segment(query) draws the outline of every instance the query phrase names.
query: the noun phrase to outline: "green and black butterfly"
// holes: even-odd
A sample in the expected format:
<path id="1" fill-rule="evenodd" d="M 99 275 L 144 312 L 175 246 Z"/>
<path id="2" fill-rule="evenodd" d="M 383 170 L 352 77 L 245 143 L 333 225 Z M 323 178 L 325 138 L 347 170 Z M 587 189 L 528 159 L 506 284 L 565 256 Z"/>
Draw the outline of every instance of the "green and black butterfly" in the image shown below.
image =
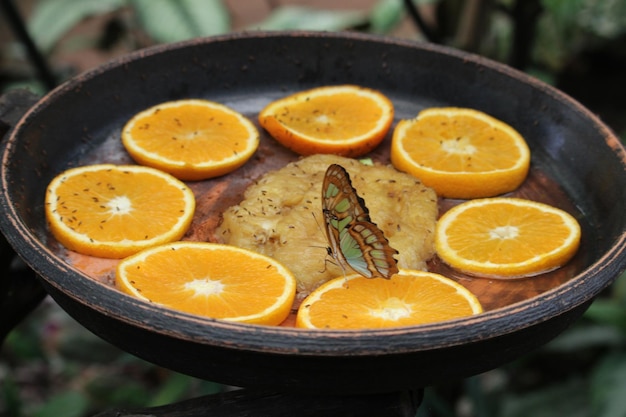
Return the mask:
<path id="1" fill-rule="evenodd" d="M 397 262 L 394 257 L 398 252 L 390 246 L 388 241 L 381 230 L 371 220 L 363 199 L 357 195 L 356 191 L 352 185 L 348 172 L 340 165 L 334 164 L 329 166 L 324 177 L 322 193 L 322 203 L 328 241 L 330 245 L 327 249 L 329 253 L 345 272 L 346 265 L 363 276 L 369 278 L 381 277 L 389 278 L 398 272 Z"/>

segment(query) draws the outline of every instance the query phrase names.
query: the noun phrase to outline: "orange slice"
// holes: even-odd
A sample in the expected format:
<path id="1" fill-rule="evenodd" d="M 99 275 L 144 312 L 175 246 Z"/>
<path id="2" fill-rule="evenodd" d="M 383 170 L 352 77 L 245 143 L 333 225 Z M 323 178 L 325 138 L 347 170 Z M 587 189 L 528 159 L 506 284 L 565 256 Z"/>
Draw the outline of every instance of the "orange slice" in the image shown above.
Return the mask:
<path id="1" fill-rule="evenodd" d="M 148 249 L 123 260 L 118 265 L 116 273 L 116 284 L 121 290 L 142 300 L 157 303 L 170 308 L 189 313 L 237 322 L 271 325 L 278 325 L 289 315 L 295 295 L 296 281 L 290 271 L 273 259 L 260 254 L 233 246 L 201 242 L 190 242 L 186 241 L 168 244 Z"/>
<path id="2" fill-rule="evenodd" d="M 368 279 L 356 274 L 331 280 L 316 289 L 303 301 L 298 311 L 296 322 L 297 327 L 313 329 L 360 329 L 418 325 L 466 317 L 483 311 L 481 304 L 471 292 L 456 282 L 438 274 L 415 270 L 402 270 L 390 279 Z"/>
<path id="3" fill-rule="evenodd" d="M 107 258 L 122 258 L 145 248 L 180 239 L 191 223 L 195 208 L 195 199 L 193 193 L 185 184 L 168 174 L 150 167 L 102 164 L 85 166 L 67 170 L 53 179 L 48 186 L 45 201 L 45 211 L 51 232 L 60 243 L 70 249 L 83 254 Z"/>
<path id="4" fill-rule="evenodd" d="M 349 157 L 361 156 L 374 149 L 383 140 L 393 121 L 394 110 L 391 101 L 379 91 L 351 85 L 321 87 L 297 93 L 272 102 L 261 111 L 258 118 L 261 125 L 279 142 L 288 148 L 302 155 L 323 154 L 334 154 Z"/>
<path id="5" fill-rule="evenodd" d="M 133 159 L 140 164 L 163 170 L 183 180 L 200 180 L 223 175 L 240 167 L 254 154 L 259 144 L 259 134 L 252 122 L 237 112 L 225 106 L 211 101 L 194 99 L 187 99 L 159 104 L 139 113 L 129 120 L 122 130 L 122 143 Z"/>
<path id="6" fill-rule="evenodd" d="M 468 199 L 494 196 L 515 190 L 526 178 L 530 163 L 530 151 L 523 137 L 510 126 L 484 113 L 472 109 L 456 108 L 432 108 L 420 112 L 416 119 L 400 121 L 394 131 L 392 139 L 391 158 L 392 163 L 397 169 L 412 174 L 443 197 Z"/>
<path id="7" fill-rule="evenodd" d="M 489 277 L 512 278 L 536 275 L 562 266 L 573 257 L 578 248 L 581 235 L 580 225 L 574 217 L 564 211 L 545 204 L 517 198 L 489 198 L 469 201 L 452 208 L 441 217 L 436 227 L 435 244 L 438 256 L 450 266 L 470 274 Z"/>

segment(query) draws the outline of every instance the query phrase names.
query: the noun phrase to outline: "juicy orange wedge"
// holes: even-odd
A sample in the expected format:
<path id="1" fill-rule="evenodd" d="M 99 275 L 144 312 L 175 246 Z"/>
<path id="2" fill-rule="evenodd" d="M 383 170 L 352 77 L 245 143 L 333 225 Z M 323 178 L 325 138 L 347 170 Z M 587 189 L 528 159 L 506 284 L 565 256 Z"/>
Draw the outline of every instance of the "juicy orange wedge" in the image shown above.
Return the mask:
<path id="1" fill-rule="evenodd" d="M 347 277 L 340 277 L 327 282 L 311 293 L 302 303 L 297 313 L 296 326 L 301 328 L 316 329 L 368 329 L 418 325 L 460 318 L 480 313 L 483 309 L 477 298 L 466 288 L 454 281 L 438 274 L 415 270 L 401 270 L 399 274 L 394 275 L 389 279 L 368 279 L 360 275 L 351 275 Z"/>
<path id="2" fill-rule="evenodd" d="M 118 265 L 116 275 L 116 285 L 124 292 L 143 300 L 188 313 L 236 322 L 269 325 L 278 325 L 288 316 L 295 296 L 296 282 L 290 271 L 273 259 L 260 254 L 233 246 L 209 243 L 184 241 L 163 245 L 145 250 L 121 261 Z"/>
<path id="3" fill-rule="evenodd" d="M 436 228 L 435 243 L 437 254 L 444 262 L 457 269 L 473 275 L 501 278 L 512 278 L 530 276 L 549 271 L 562 266 L 574 256 L 579 246 L 581 235 L 580 225 L 573 216 L 564 211 L 545 204 L 517 198 L 489 198 L 469 201 L 452 208 L 441 217 Z"/>
<path id="4" fill-rule="evenodd" d="M 323 154 L 333 154 L 349 157 L 357 157 L 365 154 L 377 147 L 384 138 L 393 121 L 394 110 L 391 101 L 379 91 L 352 85 L 322 87 L 300 92 L 272 102 L 261 111 L 258 117 L 259 123 L 279 142 L 288 148 L 302 155 Z"/>
<path id="5" fill-rule="evenodd" d="M 156 168 L 169 173 L 182 180 L 200 180 L 220 176 L 235 170 L 247 162 L 259 146 L 259 134 L 253 123 L 239 113 L 225 106 L 208 100 L 185 99 L 176 101 L 163 103 L 142 111 L 129 120 L 122 130 L 122 143 L 133 159 L 140 164 Z"/>
<path id="6" fill-rule="evenodd" d="M 458 108 L 432 108 L 421 111 L 416 119 L 400 121 L 394 130 L 392 141 L 391 156 L 392 163 L 397 169 L 412 174 L 443 197 L 467 199 L 474 198 L 491 197 L 515 190 L 526 178 L 530 163 L 530 151 L 523 137 L 510 126 L 484 113 L 472 109 Z"/>
<path id="7" fill-rule="evenodd" d="M 107 258 L 121 258 L 152 246 L 181 239 L 191 223 L 195 208 L 194 194 L 185 184 L 170 175 L 155 169 L 144 166 L 101 164 L 70 169 L 56 176 L 48 186 L 45 199 L 45 211 L 51 232 L 60 243 L 70 249 L 83 254 Z"/>

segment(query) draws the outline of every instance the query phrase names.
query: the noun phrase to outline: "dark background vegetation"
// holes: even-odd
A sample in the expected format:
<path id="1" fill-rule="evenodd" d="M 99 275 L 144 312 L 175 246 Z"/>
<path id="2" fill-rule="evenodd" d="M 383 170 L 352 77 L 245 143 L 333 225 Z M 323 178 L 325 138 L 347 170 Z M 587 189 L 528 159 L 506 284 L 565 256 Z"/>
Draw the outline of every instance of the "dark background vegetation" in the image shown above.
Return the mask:
<path id="1" fill-rule="evenodd" d="M 54 79 L 58 82 L 122 54 L 152 45 L 238 30 L 275 29 L 358 30 L 424 41 L 433 41 L 480 54 L 510 64 L 564 90 L 602 118 L 622 139 L 626 139 L 626 0 L 414 0 L 427 26 L 419 29 L 408 16 L 402 0 L 221 0 L 12 0 L 27 23 L 29 32 L 51 68 Z M 0 416 L 83 417 L 117 406 L 155 406 L 228 389 L 212 382 L 198 380 L 151 365 L 100 340 L 71 319 L 51 299 L 47 299 L 10 334 L 0 350 Z M 508 365 L 468 379 L 426 389 L 419 417 L 475 416 L 480 417 L 557 416 L 580 417 L 626 417 L 626 279 L 622 277 L 594 303 L 581 320 L 547 346 Z M 5 16 L 0 13 L 0 93 L 15 88 L 27 88 L 41 95 L 49 88 L 32 66 L 24 49 L 10 29 Z"/>

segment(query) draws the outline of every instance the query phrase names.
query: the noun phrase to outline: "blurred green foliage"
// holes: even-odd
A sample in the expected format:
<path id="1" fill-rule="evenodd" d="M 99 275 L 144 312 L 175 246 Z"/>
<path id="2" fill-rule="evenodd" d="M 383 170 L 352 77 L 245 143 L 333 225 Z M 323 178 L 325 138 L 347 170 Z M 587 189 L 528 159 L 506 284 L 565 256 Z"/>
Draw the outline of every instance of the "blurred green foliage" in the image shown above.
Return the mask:
<path id="1" fill-rule="evenodd" d="M 542 4 L 546 11 L 539 17 L 537 36 L 534 52 L 534 59 L 548 70 L 552 72 L 558 72 L 575 56 L 583 51 L 598 48 L 610 48 L 613 53 L 626 57 L 626 50 L 624 46 L 626 31 L 626 2 L 622 0 L 543 0 Z"/>
<path id="2" fill-rule="evenodd" d="M 466 0 L 413 0 L 414 4 L 438 7 L 437 20 L 443 42 L 453 46 L 465 48 L 505 63 L 513 53 L 516 26 L 530 25 L 534 27 L 530 60 L 527 70 L 549 82 L 581 52 L 601 48 L 609 48 L 614 53 L 623 57 L 626 53 L 622 45 L 626 37 L 626 2 L 622 0 L 528 0 L 537 6 L 539 12 L 524 20 L 517 22 L 515 18 L 519 8 L 515 0 L 499 0 L 483 1 L 480 15 L 473 16 Z M 233 29 L 229 11 L 222 0 L 80 0 L 39 0 L 27 22 L 29 32 L 41 51 L 48 56 L 62 49 L 66 50 L 111 47 L 111 43 L 124 42 L 133 50 L 156 43 L 170 43 L 192 38 L 227 33 Z M 370 10 L 323 10 L 294 4 L 276 7 L 265 20 L 243 29 L 248 30 L 288 30 L 292 29 L 338 31 L 343 30 L 360 30 L 381 34 L 391 34 L 407 14 L 402 0 L 378 0 Z M 90 17 L 109 14 L 111 20 L 100 37 L 85 38 L 84 33 L 72 34 L 71 30 L 82 21 Z M 2 51 L 6 60 L 23 58 L 24 52 L 18 43 Z M 57 74 L 62 78 L 72 75 L 71 72 Z M 468 33 L 461 28 L 467 26 L 475 28 Z M 473 22 L 462 21 L 469 14 Z M 41 88 L 32 83 L 31 87 L 41 92 Z M 19 79 L 20 87 L 29 79 Z M 416 30 L 415 39 L 423 40 Z"/>
<path id="3" fill-rule="evenodd" d="M 0 352 L 0 416 L 15 417 L 74 417 L 87 416 L 114 407 L 152 407 L 222 391 L 221 384 L 201 380 L 160 368 L 118 349 L 89 332 L 65 313 L 50 299 L 46 299 L 30 317 L 10 333 Z"/>
<path id="4" fill-rule="evenodd" d="M 611 289 L 596 300 L 578 323 L 540 350 L 509 365 L 468 379 L 426 389 L 419 417 L 519 417 L 523 416 L 614 417 L 626 416 L 626 319 L 626 278 L 622 276 Z M 85 416 L 107 408 L 122 406 L 137 407 L 160 405 L 220 391 L 220 385 L 164 370 L 118 350 L 90 333 L 67 316 L 48 300 L 25 322 L 10 334 L 0 352 L 0 416 L 22 417 Z M 132 50 L 153 44 L 175 42 L 195 37 L 221 34 L 233 30 L 229 12 L 221 0 L 39 0 L 28 21 L 30 33 L 43 53 L 49 57 L 61 49 L 106 48 L 116 43 L 125 43 Z M 540 0 L 542 12 L 537 16 L 535 38 L 532 45 L 530 65 L 524 69 L 550 82 L 582 52 L 601 49 L 621 58 L 626 54 L 626 2 L 622 0 Z M 332 12 L 300 6 L 277 7 L 265 21 L 256 24 L 247 30 L 309 29 L 314 30 L 361 30 L 381 34 L 390 34 L 403 19 L 405 11 L 401 0 L 381 0 L 369 11 L 349 10 Z M 476 52 L 504 62 L 511 53 L 514 28 L 510 12 L 515 2 L 511 0 L 492 0 Z M 98 37 L 72 39 L 70 30 L 86 18 L 109 13 L 112 20 Z M 26 86 L 39 92 L 44 91 L 30 72 L 0 79 L 2 89 Z M 11 45 L 2 51 L 4 61 L 24 59 L 20 45 Z M 466 2 L 459 0 L 420 0 L 414 4 L 444 4 L 458 11 Z M 60 78 L 71 76 L 72 72 L 63 68 L 54 70 Z M 447 34 L 446 43 L 457 46 L 453 34 Z"/>

